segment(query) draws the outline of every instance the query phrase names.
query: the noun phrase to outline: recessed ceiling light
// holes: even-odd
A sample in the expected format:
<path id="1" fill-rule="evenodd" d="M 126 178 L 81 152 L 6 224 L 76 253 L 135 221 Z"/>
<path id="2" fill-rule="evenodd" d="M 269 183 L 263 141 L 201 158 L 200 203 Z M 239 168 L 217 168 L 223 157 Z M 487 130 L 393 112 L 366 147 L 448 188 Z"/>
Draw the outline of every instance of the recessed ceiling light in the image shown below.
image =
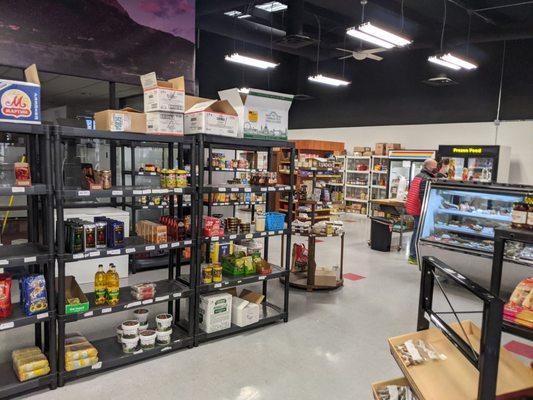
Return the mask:
<path id="1" fill-rule="evenodd" d="M 233 11 L 228 11 L 224 13 L 224 15 L 232 17 L 238 17 L 242 15 L 242 12 L 235 10 L 231 10 Z"/>
<path id="2" fill-rule="evenodd" d="M 277 1 L 271 1 L 258 5 L 255 6 L 255 7 L 262 10 L 269 12 L 276 12 L 284 10 L 288 8 L 288 6 L 284 4 Z"/>
<path id="3" fill-rule="evenodd" d="M 346 86 L 350 84 L 350 82 L 344 80 L 328 77 L 321 74 L 318 74 L 314 76 L 309 76 L 308 79 L 310 81 L 329 85 L 338 87 L 339 86 Z"/>
<path id="4" fill-rule="evenodd" d="M 266 69 L 273 68 L 277 67 L 279 64 L 264 60 L 248 56 L 244 56 L 237 53 L 233 53 L 233 54 L 225 56 L 225 60 L 231 62 L 242 64 L 262 69 Z"/>

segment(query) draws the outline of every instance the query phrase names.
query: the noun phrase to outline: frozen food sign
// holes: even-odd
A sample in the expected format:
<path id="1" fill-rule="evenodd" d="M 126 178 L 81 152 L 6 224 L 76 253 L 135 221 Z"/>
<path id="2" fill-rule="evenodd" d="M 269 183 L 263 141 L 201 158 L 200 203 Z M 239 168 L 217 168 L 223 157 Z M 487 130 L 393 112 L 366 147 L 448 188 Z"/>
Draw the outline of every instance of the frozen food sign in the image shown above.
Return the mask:
<path id="1" fill-rule="evenodd" d="M 483 149 L 480 147 L 453 147 L 452 149 L 452 153 L 455 154 L 464 154 L 469 155 L 471 154 L 476 155 L 480 155 L 483 153 Z"/>
<path id="2" fill-rule="evenodd" d="M 32 83 L 6 80 L 0 80 L 0 121 L 11 122 L 40 123 L 40 86 Z"/>

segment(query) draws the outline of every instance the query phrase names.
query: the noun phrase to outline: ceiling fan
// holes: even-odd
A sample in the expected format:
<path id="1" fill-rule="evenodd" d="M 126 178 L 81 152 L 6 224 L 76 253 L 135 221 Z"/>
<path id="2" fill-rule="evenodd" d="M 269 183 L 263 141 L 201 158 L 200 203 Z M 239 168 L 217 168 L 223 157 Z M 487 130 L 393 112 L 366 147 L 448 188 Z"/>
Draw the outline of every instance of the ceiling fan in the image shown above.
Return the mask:
<path id="1" fill-rule="evenodd" d="M 361 61 L 367 59 L 367 58 L 379 61 L 383 60 L 383 57 L 374 54 L 388 50 L 384 48 L 378 48 L 354 51 L 341 48 L 337 48 L 337 50 L 352 54 L 350 54 L 339 58 L 340 60 L 354 57 L 355 60 Z"/>

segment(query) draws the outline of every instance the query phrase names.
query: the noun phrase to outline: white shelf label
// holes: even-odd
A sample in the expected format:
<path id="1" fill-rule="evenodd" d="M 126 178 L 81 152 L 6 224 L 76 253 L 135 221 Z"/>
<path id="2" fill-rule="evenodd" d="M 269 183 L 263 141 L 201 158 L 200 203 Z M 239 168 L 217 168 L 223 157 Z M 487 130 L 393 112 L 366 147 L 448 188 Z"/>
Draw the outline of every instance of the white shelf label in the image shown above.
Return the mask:
<path id="1" fill-rule="evenodd" d="M 82 190 L 77 192 L 78 196 L 90 196 L 90 191 L 88 190 Z"/>
<path id="2" fill-rule="evenodd" d="M 134 248 L 126 248 L 125 251 L 126 254 L 134 253 L 137 250 Z"/>
<path id="3" fill-rule="evenodd" d="M 142 194 L 151 194 L 152 192 L 152 190 L 150 189 L 144 189 L 143 191 L 142 189 Z"/>
<path id="4" fill-rule="evenodd" d="M 112 308 L 105 308 L 101 310 L 101 313 L 104 314 L 112 312 Z"/>
<path id="5" fill-rule="evenodd" d="M 252 239 L 253 238 L 253 234 L 246 234 L 245 237 L 247 239 Z"/>
<path id="6" fill-rule="evenodd" d="M 237 237 L 237 235 L 235 234 L 233 234 L 228 237 L 231 239 L 236 239 Z"/>
<path id="7" fill-rule="evenodd" d="M 140 350 L 133 351 L 135 352 L 131 353 L 135 355 L 143 353 L 143 349 L 139 349 Z"/>
<path id="8" fill-rule="evenodd" d="M 12 187 L 12 193 L 24 193 L 25 191 L 25 187 Z"/>
<path id="9" fill-rule="evenodd" d="M 251 192 L 251 188 L 248 187 L 243 190 L 246 192 Z"/>
<path id="10" fill-rule="evenodd" d="M 84 257 L 84 253 L 76 253 L 75 255 L 74 253 L 72 258 L 75 259 L 80 259 Z"/>
<path id="11" fill-rule="evenodd" d="M 4 259 L 3 259 L 1 260 L 0 261 L 0 265 L 8 265 L 9 263 L 9 261 Z"/>
<path id="12" fill-rule="evenodd" d="M 31 256 L 33 257 L 25 257 L 24 260 L 25 263 L 36 262 L 37 258 L 36 256 Z"/>
<path id="13" fill-rule="evenodd" d="M 140 301 L 135 301 L 137 302 L 133 302 L 126 305 L 125 308 L 131 308 L 136 307 L 142 305 L 142 302 Z"/>
<path id="14" fill-rule="evenodd" d="M 95 251 L 88 253 L 88 257 L 96 257 L 100 256 L 100 251 Z"/>
<path id="15" fill-rule="evenodd" d="M 222 285 L 222 283 L 216 283 L 215 285 L 214 283 L 214 288 L 220 288 Z"/>
<path id="16" fill-rule="evenodd" d="M 211 236 L 211 241 L 218 241 L 219 239 L 219 237 L 217 236 L 213 236 L 212 238 Z"/>
<path id="17" fill-rule="evenodd" d="M 157 174 L 156 172 L 150 172 L 149 175 L 154 176 L 158 175 Z"/>
<path id="18" fill-rule="evenodd" d="M 49 316 L 49 312 L 45 312 L 43 313 L 37 314 L 36 316 L 38 320 L 48 318 Z"/>
<path id="19" fill-rule="evenodd" d="M 169 295 L 165 295 L 163 296 L 159 296 L 155 298 L 156 303 L 157 302 L 161 302 L 164 301 L 169 300 Z"/>
<path id="20" fill-rule="evenodd" d="M 161 350 L 159 351 L 163 352 L 168 351 L 172 349 L 172 347 L 168 346 L 167 347 L 161 348 Z"/>
<path id="21" fill-rule="evenodd" d="M 147 209 L 150 207 L 146 206 L 142 206 L 143 209 Z"/>
<path id="22" fill-rule="evenodd" d="M 277 233 L 280 235 L 284 234 L 283 233 L 283 230 L 279 230 Z"/>
<path id="23" fill-rule="evenodd" d="M 100 369 L 102 365 L 102 362 L 100 361 L 98 362 L 90 367 L 92 368 L 90 369 L 97 370 L 95 369 Z"/>
<path id="24" fill-rule="evenodd" d="M 171 248 L 174 248 L 179 246 L 179 242 L 175 242 L 171 243 Z"/>
<path id="25" fill-rule="evenodd" d="M 14 327 L 14 323 L 12 320 L 11 322 L 7 322 L 7 323 L 0 324 L 0 330 L 2 330 L 9 329 Z"/>
<path id="26" fill-rule="evenodd" d="M 269 188 L 263 187 L 260 189 L 262 192 L 266 192 L 268 189 Z"/>
<path id="27" fill-rule="evenodd" d="M 242 280 L 238 280 L 237 283 L 237 284 L 241 284 L 242 282 Z"/>
<path id="28" fill-rule="evenodd" d="M 264 231 L 259 234 L 262 236 L 266 236 L 267 234 L 267 232 L 264 232 Z"/>
<path id="29" fill-rule="evenodd" d="M 231 192 L 238 192 L 239 190 L 239 188 L 233 187 L 235 188 L 231 188 Z"/>
<path id="30" fill-rule="evenodd" d="M 113 196 L 121 196 L 123 195 L 123 191 L 121 190 L 113 190 L 112 193 Z"/>
<path id="31" fill-rule="evenodd" d="M 115 249 L 113 250 L 109 250 L 107 251 L 107 255 L 120 255 L 121 251 L 120 249 Z"/>
<path id="32" fill-rule="evenodd" d="M 166 243 L 164 244 L 160 244 L 159 247 L 160 249 L 164 249 L 168 248 L 168 244 Z"/>
<path id="33" fill-rule="evenodd" d="M 184 245 L 191 245 L 192 244 L 192 240 L 186 240 L 185 242 L 184 240 Z"/>
<path id="34" fill-rule="evenodd" d="M 266 276 L 259 276 L 258 279 L 259 281 L 264 280 L 265 280 Z"/>
<path id="35" fill-rule="evenodd" d="M 222 187 L 219 187 L 218 190 L 220 192 L 226 192 L 226 188 Z"/>
<path id="36" fill-rule="evenodd" d="M 151 304 L 155 301 L 152 299 L 145 299 L 147 300 L 143 300 L 142 303 L 144 305 Z"/>
<path id="37" fill-rule="evenodd" d="M 174 298 L 178 298 L 182 296 L 182 293 L 174 293 L 173 296 Z"/>
<path id="38" fill-rule="evenodd" d="M 133 190 L 133 195 L 142 195 L 143 193 L 143 191 L 141 190 Z"/>
<path id="39" fill-rule="evenodd" d="M 155 250 L 155 245 L 149 245 L 151 246 L 146 246 L 145 249 L 146 251 L 150 251 Z"/>
<path id="40" fill-rule="evenodd" d="M 89 311 L 85 313 L 82 315 L 85 317 L 92 317 L 94 315 L 93 311 Z"/>
<path id="41" fill-rule="evenodd" d="M 274 187 L 268 187 L 268 191 L 274 191 L 277 189 Z"/>
<path id="42" fill-rule="evenodd" d="M 152 189 L 152 193 L 155 194 L 163 194 L 168 193 L 168 189 Z"/>
<path id="43" fill-rule="evenodd" d="M 183 193 L 183 188 L 174 188 L 174 193 Z"/>

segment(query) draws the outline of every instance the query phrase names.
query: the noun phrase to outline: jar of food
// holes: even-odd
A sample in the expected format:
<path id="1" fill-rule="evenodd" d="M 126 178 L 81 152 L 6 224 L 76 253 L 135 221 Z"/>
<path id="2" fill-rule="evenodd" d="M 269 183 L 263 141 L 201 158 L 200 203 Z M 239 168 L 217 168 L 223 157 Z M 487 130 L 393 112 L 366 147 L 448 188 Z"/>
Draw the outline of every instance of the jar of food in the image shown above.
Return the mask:
<path id="1" fill-rule="evenodd" d="M 133 335 L 137 335 L 140 324 L 138 320 L 129 320 L 122 323 L 123 337 L 128 335 L 132 336 Z"/>
<path id="2" fill-rule="evenodd" d="M 139 334 L 141 344 L 141 348 L 144 350 L 153 349 L 155 346 L 156 339 L 157 335 L 156 331 L 152 330 L 145 330 Z"/>
<path id="3" fill-rule="evenodd" d="M 102 186 L 103 189 L 110 189 L 112 186 L 112 174 L 110 170 L 101 170 L 100 173 L 100 182 Z"/>
<path id="4" fill-rule="evenodd" d="M 255 231 L 258 232 L 263 232 L 265 231 L 266 223 L 266 218 L 265 214 L 261 213 L 257 213 L 255 219 Z"/>
<path id="5" fill-rule="evenodd" d="M 122 338 L 122 348 L 124 353 L 132 353 L 135 351 L 139 341 L 139 336 L 137 335 L 123 335 Z"/>
<path id="6" fill-rule="evenodd" d="M 218 283 L 222 282 L 223 277 L 222 274 L 222 268 L 220 264 L 218 263 L 214 263 L 213 266 L 212 271 L 213 269 L 213 275 L 212 279 L 214 283 Z"/>
<path id="7" fill-rule="evenodd" d="M 202 280 L 204 284 L 211 284 L 213 281 L 213 269 L 211 266 L 207 266 L 202 269 Z"/>
<path id="8" fill-rule="evenodd" d="M 168 172 L 166 179 L 166 188 L 172 189 L 176 187 L 176 174 L 175 170 L 171 169 L 169 169 Z"/>
<path id="9" fill-rule="evenodd" d="M 529 206 L 525 203 L 519 202 L 514 204 L 512 212 L 512 226 L 515 228 L 521 229 L 525 228 L 527 224 L 528 212 Z"/>
<path id="10" fill-rule="evenodd" d="M 168 170 L 166 169 L 162 169 L 160 173 L 160 184 L 161 188 L 167 188 L 167 180 Z"/>
<path id="11" fill-rule="evenodd" d="M 160 314 L 156 316 L 156 320 L 157 330 L 166 330 L 171 329 L 172 322 L 173 318 L 171 314 L 163 313 L 165 314 Z"/>
<path id="12" fill-rule="evenodd" d="M 172 328 L 168 328 L 170 329 L 163 331 L 158 329 L 156 332 L 157 342 L 157 344 L 162 345 L 167 345 L 171 343 Z"/>

